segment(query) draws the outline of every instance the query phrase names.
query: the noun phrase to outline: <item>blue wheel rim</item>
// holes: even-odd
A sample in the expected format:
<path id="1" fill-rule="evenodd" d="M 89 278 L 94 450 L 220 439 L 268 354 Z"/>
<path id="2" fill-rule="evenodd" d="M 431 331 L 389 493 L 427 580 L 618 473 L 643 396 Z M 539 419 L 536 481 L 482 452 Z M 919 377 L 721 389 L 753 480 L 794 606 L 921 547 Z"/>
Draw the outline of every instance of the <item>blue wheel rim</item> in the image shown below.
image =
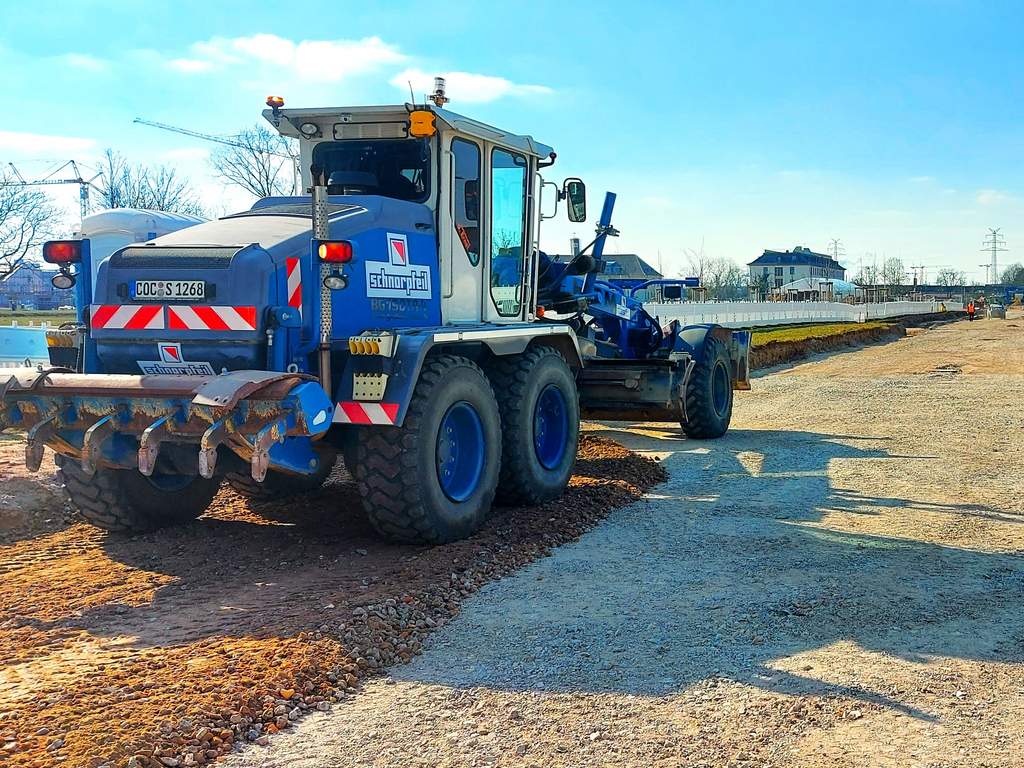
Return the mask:
<path id="1" fill-rule="evenodd" d="M 719 362 L 714 368 L 712 378 L 712 388 L 713 404 L 715 411 L 718 416 L 724 416 L 727 409 L 731 387 L 729 373 L 725 365 Z"/>
<path id="2" fill-rule="evenodd" d="M 475 408 L 468 402 L 460 401 L 449 408 L 441 422 L 438 433 L 436 451 L 438 480 L 445 495 L 454 502 L 462 502 L 472 496 L 480 484 L 484 466 L 485 444 L 481 419 Z"/>
<path id="3" fill-rule="evenodd" d="M 565 396 L 556 385 L 551 384 L 545 387 L 536 401 L 534 412 L 534 447 L 539 462 L 546 469 L 551 470 L 558 467 L 565 456 L 569 431 L 569 420 L 568 407 Z"/>

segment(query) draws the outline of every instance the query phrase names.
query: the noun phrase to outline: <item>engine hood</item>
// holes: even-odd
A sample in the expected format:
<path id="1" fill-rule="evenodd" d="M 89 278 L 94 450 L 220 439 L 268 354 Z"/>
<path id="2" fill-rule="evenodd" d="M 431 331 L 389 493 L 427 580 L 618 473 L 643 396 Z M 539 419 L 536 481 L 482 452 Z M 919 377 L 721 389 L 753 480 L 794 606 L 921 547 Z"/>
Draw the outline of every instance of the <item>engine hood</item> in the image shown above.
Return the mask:
<path id="1" fill-rule="evenodd" d="M 275 261 L 281 258 L 307 252 L 312 234 L 311 197 L 268 197 L 259 201 L 250 210 L 162 236 L 146 243 L 146 246 L 177 248 L 193 246 L 241 247 L 255 244 L 270 254 Z M 334 239 L 343 239 L 369 229 L 387 226 L 412 231 L 433 231 L 433 215 L 426 205 L 378 196 L 332 196 L 328 198 L 330 236 Z"/>

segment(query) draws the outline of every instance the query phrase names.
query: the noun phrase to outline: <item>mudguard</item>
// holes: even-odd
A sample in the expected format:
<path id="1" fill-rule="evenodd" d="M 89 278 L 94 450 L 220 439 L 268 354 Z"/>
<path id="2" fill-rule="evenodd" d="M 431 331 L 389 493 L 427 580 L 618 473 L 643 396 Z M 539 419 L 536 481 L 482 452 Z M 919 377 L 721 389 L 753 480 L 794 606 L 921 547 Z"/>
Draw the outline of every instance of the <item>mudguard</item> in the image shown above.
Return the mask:
<path id="1" fill-rule="evenodd" d="M 722 341 L 727 347 L 732 365 L 732 381 L 734 390 L 750 390 L 749 356 L 752 333 L 747 330 L 733 330 L 714 324 L 700 324 L 686 327 L 679 331 L 676 341 L 676 351 L 683 351 L 690 355 L 697 364 L 703 362 L 706 345 L 706 340 L 709 335 Z"/>
<path id="2" fill-rule="evenodd" d="M 572 369 L 578 369 L 583 365 L 576 336 L 568 326 L 560 324 L 523 323 L 506 325 L 480 324 L 461 326 L 442 326 L 401 330 L 393 356 L 349 354 L 340 376 L 336 380 L 334 422 L 344 424 L 398 426 L 402 425 L 426 356 L 436 346 L 464 352 L 469 348 L 484 346 L 488 354 L 499 356 L 522 353 L 534 340 L 541 339 L 559 349 Z M 356 396 L 356 376 L 373 383 L 372 376 L 387 376 L 379 385 L 383 388 L 383 397 L 378 401 Z"/>

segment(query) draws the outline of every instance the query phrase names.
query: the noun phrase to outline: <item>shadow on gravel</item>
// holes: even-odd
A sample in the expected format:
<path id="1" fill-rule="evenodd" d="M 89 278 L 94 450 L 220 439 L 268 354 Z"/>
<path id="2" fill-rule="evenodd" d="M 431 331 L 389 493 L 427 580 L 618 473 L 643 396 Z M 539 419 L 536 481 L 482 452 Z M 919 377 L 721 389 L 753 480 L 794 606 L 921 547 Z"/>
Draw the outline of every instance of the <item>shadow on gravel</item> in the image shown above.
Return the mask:
<path id="1" fill-rule="evenodd" d="M 189 525 L 140 536 L 109 535 L 82 524 L 2 548 L 0 590 L 0 713 L 0 749 L 18 745 L 14 766 L 124 764 L 131 754 L 145 768 L 209 763 L 241 743 L 291 727 L 292 718 L 347 699 L 362 678 L 415 656 L 426 634 L 451 620 L 466 596 L 585 533 L 612 510 L 630 504 L 666 477 L 660 466 L 609 441 L 582 436 L 576 474 L 560 499 L 535 507 L 499 509 L 478 533 L 466 540 L 433 547 L 388 544 L 372 534 L 352 482 L 341 468 L 321 491 L 274 504 L 248 502 L 225 487 L 205 516 Z"/>
<path id="2" fill-rule="evenodd" d="M 726 677 L 785 694 L 832 694 L 873 702 L 925 719 L 932 717 L 883 693 L 780 669 L 795 655 L 845 643 L 919 664 L 939 656 L 1015 663 L 1024 659 L 1024 557 L 973 551 L 904 538 L 870 535 L 820 525 L 825 514 L 909 516 L 943 525 L 960 516 L 1019 524 L 1023 519 L 978 505 L 933 503 L 909 498 L 875 497 L 831 485 L 829 463 L 849 460 L 902 463 L 935 457 L 892 455 L 881 448 L 885 439 L 808 432 L 735 430 L 719 440 L 704 442 L 681 440 L 677 430 L 634 424 L 628 431 L 606 426 L 595 433 L 662 457 L 672 477 L 649 496 L 649 502 L 615 512 L 603 525 L 514 577 L 485 587 L 485 595 L 466 604 L 460 621 L 432 637 L 431 652 L 395 672 L 398 677 L 458 687 L 480 686 L 513 690 L 613 692 L 641 695 L 668 695 L 706 678 Z"/>

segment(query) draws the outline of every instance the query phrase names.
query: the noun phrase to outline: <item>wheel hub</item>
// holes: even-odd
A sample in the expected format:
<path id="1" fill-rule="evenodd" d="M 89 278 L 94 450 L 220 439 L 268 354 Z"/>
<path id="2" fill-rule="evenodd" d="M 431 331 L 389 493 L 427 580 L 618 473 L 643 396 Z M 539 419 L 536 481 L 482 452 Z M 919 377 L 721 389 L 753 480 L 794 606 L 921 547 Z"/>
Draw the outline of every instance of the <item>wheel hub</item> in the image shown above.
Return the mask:
<path id="1" fill-rule="evenodd" d="M 449 499 L 456 502 L 465 501 L 476 491 L 483 473 L 485 446 L 481 419 L 475 408 L 469 402 L 461 401 L 451 406 L 442 418 L 438 431 L 436 449 L 437 476 L 442 490 Z"/>
<path id="2" fill-rule="evenodd" d="M 559 466 L 564 457 L 569 430 L 568 408 L 565 396 L 557 386 L 550 384 L 543 389 L 537 400 L 534 411 L 534 446 L 538 461 L 545 469 L 552 470 Z"/>

